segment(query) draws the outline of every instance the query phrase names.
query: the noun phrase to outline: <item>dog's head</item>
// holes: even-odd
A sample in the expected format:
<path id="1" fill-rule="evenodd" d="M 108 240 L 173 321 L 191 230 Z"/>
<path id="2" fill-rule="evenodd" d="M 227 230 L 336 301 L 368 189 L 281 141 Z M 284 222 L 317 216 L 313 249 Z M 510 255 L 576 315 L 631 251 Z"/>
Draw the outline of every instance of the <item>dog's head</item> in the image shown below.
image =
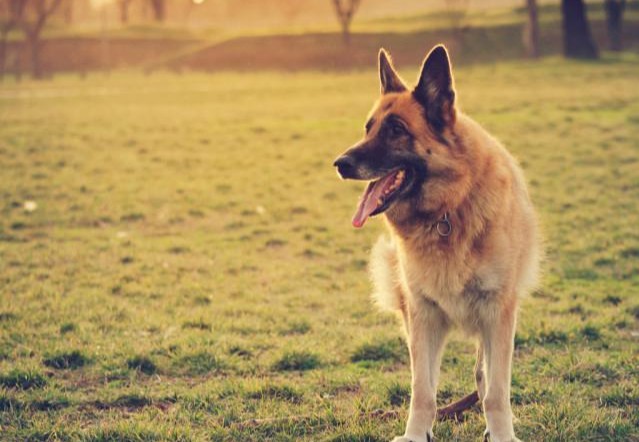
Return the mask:
<path id="1" fill-rule="evenodd" d="M 366 133 L 362 139 L 337 159 L 334 164 L 342 178 L 369 181 L 352 221 L 355 227 L 362 227 L 368 217 L 387 212 L 388 218 L 401 218 L 416 212 L 435 212 L 441 209 L 445 199 L 445 186 L 458 175 L 459 166 L 455 160 L 459 153 L 454 145 L 455 141 L 453 129 L 456 121 L 455 94 L 448 53 L 443 46 L 437 46 L 429 54 L 424 61 L 417 84 L 413 89 L 409 89 L 393 68 L 389 55 L 382 49 L 379 53 L 379 72 L 382 95 L 375 104 L 365 125 Z"/>

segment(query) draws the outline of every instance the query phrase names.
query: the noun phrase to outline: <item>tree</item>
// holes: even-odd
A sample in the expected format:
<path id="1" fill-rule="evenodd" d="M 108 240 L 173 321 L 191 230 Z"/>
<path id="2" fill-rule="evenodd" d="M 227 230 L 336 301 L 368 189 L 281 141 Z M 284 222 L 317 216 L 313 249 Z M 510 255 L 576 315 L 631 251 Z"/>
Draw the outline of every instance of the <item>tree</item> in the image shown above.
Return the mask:
<path id="1" fill-rule="evenodd" d="M 26 0 L 25 19 L 21 20 L 21 25 L 29 51 L 31 63 L 31 72 L 33 77 L 37 79 L 42 78 L 43 76 L 40 60 L 41 41 L 40 37 L 47 21 L 60 5 L 62 0 Z"/>
<path id="2" fill-rule="evenodd" d="M 622 18 L 626 3 L 625 0 L 605 0 L 606 19 L 609 44 L 609 49 L 613 51 L 621 51 L 622 47 Z"/>
<path id="3" fill-rule="evenodd" d="M 346 44 L 350 44 L 350 26 L 354 16 L 362 0 L 333 0 L 333 3 L 336 14 L 341 26 L 343 39 Z"/>
<path id="4" fill-rule="evenodd" d="M 153 13 L 155 20 L 160 22 L 164 21 L 166 13 L 166 4 L 165 0 L 149 0 L 152 8 Z"/>
<path id="5" fill-rule="evenodd" d="M 540 54 L 539 45 L 539 34 L 538 13 L 536 0 L 526 0 L 527 19 L 524 25 L 523 36 L 523 41 L 527 56 L 530 58 L 538 58 Z"/>
<path id="6" fill-rule="evenodd" d="M 118 4 L 120 15 L 120 19 L 121 23 L 125 24 L 128 23 L 129 19 L 129 8 L 132 2 L 132 0 L 118 0 Z"/>
<path id="7" fill-rule="evenodd" d="M 562 0 L 561 6 L 563 23 L 564 51 L 564 55 L 569 58 L 594 59 L 598 58 L 598 52 L 592 38 L 586 15 L 586 8 L 583 0 Z"/>
<path id="8" fill-rule="evenodd" d="M 469 0 L 445 0 L 445 8 L 446 18 L 448 22 L 448 28 L 450 29 L 453 38 L 457 45 L 461 45 L 463 42 L 464 33 L 468 30 L 467 20 L 466 19 L 468 14 L 469 4 Z"/>
<path id="9" fill-rule="evenodd" d="M 72 25 L 74 20 L 74 0 L 63 0 L 63 8 L 62 13 L 66 25 Z"/>
<path id="10" fill-rule="evenodd" d="M 3 2 L 2 3 L 2 7 L 0 21 L 0 79 L 1 81 L 4 77 L 6 65 L 7 45 L 8 36 L 11 31 L 19 26 L 22 20 L 27 0 L 8 0 Z"/>

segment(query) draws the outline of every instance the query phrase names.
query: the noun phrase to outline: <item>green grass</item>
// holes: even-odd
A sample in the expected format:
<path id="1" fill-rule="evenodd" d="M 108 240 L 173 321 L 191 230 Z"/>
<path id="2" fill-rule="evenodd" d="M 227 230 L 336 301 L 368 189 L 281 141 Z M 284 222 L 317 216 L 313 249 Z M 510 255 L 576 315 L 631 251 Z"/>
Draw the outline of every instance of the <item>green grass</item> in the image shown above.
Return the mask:
<path id="1" fill-rule="evenodd" d="M 385 229 L 378 219 L 356 232 L 349 224 L 362 185 L 338 180 L 330 164 L 335 156 L 361 136 L 366 113 L 379 91 L 374 70 L 355 73 L 236 73 L 169 75 L 114 74 L 110 76 L 63 77 L 44 83 L 5 84 L 0 90 L 0 419 L 3 440 L 149 441 L 154 440 L 287 440 L 384 441 L 404 431 L 410 374 L 395 317 L 377 312 L 370 301 L 366 262 L 373 241 Z M 522 440 L 565 441 L 635 441 L 639 438 L 637 334 L 639 330 L 639 215 L 639 100 L 637 56 L 628 54 L 594 63 L 574 63 L 556 59 L 469 66 L 456 71 L 460 106 L 498 136 L 521 161 L 544 228 L 547 248 L 543 285 L 522 304 L 513 372 L 513 399 L 517 431 Z M 455 337 L 444 354 L 439 400 L 443 403 L 472 391 L 473 345 Z M 434 427 L 437 439 L 449 441 L 479 440 L 484 427 L 482 415 L 471 411 L 463 423 L 441 422 Z M 402 72 L 413 79 L 420 60 Z M 382 418 L 377 410 L 398 412 Z"/>

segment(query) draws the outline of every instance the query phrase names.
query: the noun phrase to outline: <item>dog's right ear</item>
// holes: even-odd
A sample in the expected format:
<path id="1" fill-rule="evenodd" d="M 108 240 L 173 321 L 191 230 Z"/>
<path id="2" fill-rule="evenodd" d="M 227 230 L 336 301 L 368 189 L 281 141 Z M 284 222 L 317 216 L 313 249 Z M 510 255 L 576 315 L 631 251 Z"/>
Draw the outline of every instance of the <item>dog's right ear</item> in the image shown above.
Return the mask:
<path id="1" fill-rule="evenodd" d="M 390 57 L 386 51 L 382 48 L 379 52 L 379 65 L 380 85 L 381 93 L 384 94 L 394 92 L 402 92 L 407 90 L 406 86 L 393 67 Z"/>
<path id="2" fill-rule="evenodd" d="M 428 121 L 437 131 L 441 132 L 445 126 L 454 123 L 456 114 L 455 109 L 455 93 L 450 61 L 446 48 L 442 45 L 438 45 L 430 51 L 423 64 L 418 83 L 413 92 L 415 99 L 423 106 L 426 111 Z"/>

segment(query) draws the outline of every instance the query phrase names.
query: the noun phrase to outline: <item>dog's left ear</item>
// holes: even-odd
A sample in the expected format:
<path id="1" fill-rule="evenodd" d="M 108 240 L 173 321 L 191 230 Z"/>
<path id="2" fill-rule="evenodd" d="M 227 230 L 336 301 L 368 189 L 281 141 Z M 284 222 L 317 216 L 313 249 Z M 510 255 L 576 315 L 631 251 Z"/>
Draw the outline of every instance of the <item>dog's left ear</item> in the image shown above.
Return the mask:
<path id="1" fill-rule="evenodd" d="M 455 119 L 455 109 L 454 105 L 455 97 L 451 67 L 447 50 L 443 45 L 439 45 L 432 49 L 423 64 L 418 83 L 413 92 L 414 98 L 426 109 L 426 113 L 429 123 L 436 131 L 441 132 L 446 126 L 454 123 Z"/>
<path id="2" fill-rule="evenodd" d="M 394 92 L 402 92 L 406 90 L 406 86 L 393 67 L 391 59 L 387 52 L 382 48 L 379 52 L 379 65 L 380 85 L 381 93 L 384 94 Z"/>

